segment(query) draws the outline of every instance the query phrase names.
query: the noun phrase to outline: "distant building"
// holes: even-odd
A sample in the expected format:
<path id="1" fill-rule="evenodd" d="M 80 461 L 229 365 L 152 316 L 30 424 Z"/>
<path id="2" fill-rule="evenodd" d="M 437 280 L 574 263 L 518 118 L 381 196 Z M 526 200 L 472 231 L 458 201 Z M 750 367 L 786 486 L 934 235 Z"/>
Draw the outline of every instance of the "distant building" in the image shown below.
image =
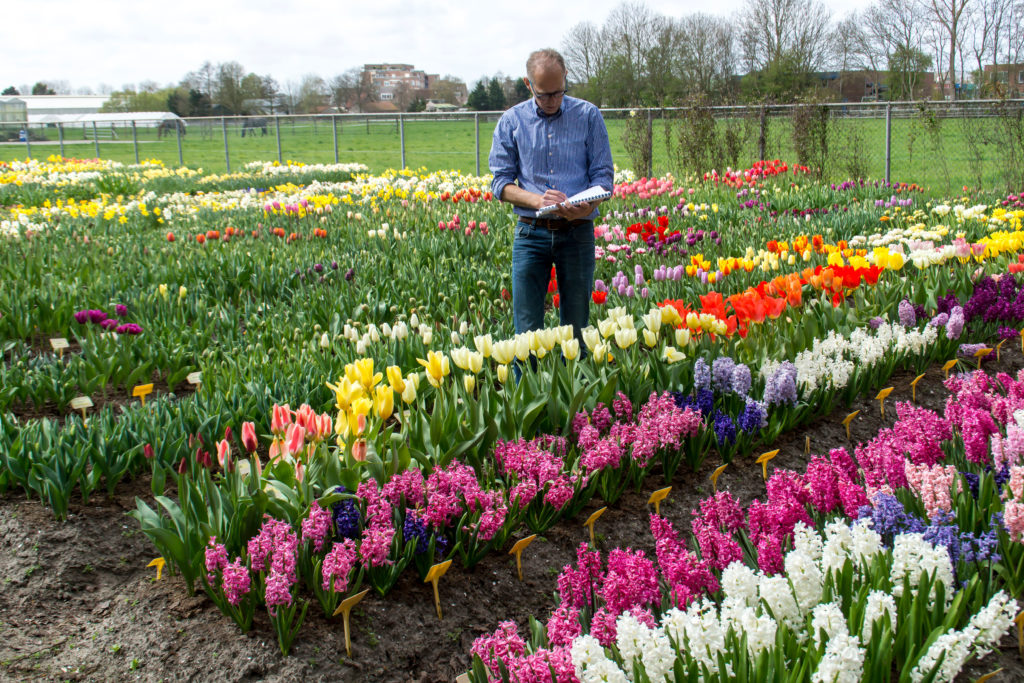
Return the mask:
<path id="1" fill-rule="evenodd" d="M 27 123 L 28 119 L 26 103 L 20 97 L 5 97 L 0 99 L 0 127 L 11 127 L 22 126 Z"/>
<path id="2" fill-rule="evenodd" d="M 99 113 L 103 105 L 109 100 L 109 96 L 77 95 L 20 95 L 16 97 L 25 103 L 29 122 L 43 121 L 43 117 L 54 115 L 74 115 Z"/>
<path id="3" fill-rule="evenodd" d="M 821 87 L 833 92 L 841 102 L 865 102 L 886 101 L 890 99 L 889 71 L 858 70 L 855 71 L 819 72 L 811 75 Z M 918 79 L 914 86 L 912 100 L 930 99 L 935 88 L 935 79 L 933 73 L 924 73 L 919 75 Z"/>
<path id="4" fill-rule="evenodd" d="M 404 110 L 416 99 L 427 100 L 439 98 L 438 87 L 443 84 L 451 91 L 450 96 L 455 99 L 457 105 L 464 105 L 469 96 L 465 83 L 446 81 L 438 74 L 429 74 L 411 64 L 395 63 L 381 63 L 377 64 L 364 64 L 362 76 L 365 83 L 369 84 L 381 103 L 393 102 L 396 110 Z M 391 110 L 385 106 L 384 111 Z M 370 110 L 364 105 L 364 110 Z"/>
<path id="5" fill-rule="evenodd" d="M 1024 97 L 1024 64 L 996 64 L 994 65 L 985 65 L 983 69 L 983 81 L 982 88 L 983 96 L 1018 98 Z"/>

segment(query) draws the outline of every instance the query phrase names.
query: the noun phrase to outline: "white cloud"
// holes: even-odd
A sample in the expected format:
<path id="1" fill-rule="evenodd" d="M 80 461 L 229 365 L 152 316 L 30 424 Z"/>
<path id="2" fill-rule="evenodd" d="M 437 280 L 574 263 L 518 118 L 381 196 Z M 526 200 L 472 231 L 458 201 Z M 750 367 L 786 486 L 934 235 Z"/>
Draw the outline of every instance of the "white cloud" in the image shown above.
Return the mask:
<path id="1" fill-rule="evenodd" d="M 53 16 L 43 27 L 18 18 L 0 27 L 0 40 L 6 54 L 0 87 L 46 80 L 66 80 L 74 88 L 109 83 L 116 86 L 150 80 L 163 84 L 175 83 L 205 62 L 239 61 L 247 71 L 273 76 L 280 84 L 312 72 L 327 79 L 350 68 L 372 62 L 410 63 L 431 73 L 454 74 L 471 84 L 479 78 L 500 72 L 514 77 L 522 74 L 528 51 L 540 47 L 559 47 L 566 32 L 580 20 L 601 24 L 620 0 L 565 0 L 561 2 L 526 0 L 510 3 L 477 3 L 466 0 L 366 0 L 337 3 L 326 0 L 303 0 L 289 4 L 264 0 L 168 0 L 159 3 L 119 2 L 112 0 L 43 0 L 32 7 L 34 17 Z M 674 16 L 710 9 L 705 3 L 694 1 L 648 0 L 648 6 L 657 13 Z M 725 0 L 714 5 L 715 14 L 730 15 L 741 7 L 741 0 Z M 852 0 L 826 0 L 837 16 L 853 6 Z"/>

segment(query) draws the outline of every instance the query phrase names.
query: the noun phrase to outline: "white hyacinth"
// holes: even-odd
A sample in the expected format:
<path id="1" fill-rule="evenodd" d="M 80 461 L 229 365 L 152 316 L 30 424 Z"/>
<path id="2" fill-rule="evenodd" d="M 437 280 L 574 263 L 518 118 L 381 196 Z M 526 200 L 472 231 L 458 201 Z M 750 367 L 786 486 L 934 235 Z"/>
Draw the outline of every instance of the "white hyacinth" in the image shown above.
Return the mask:
<path id="1" fill-rule="evenodd" d="M 817 605 L 812 611 L 811 631 L 814 644 L 816 648 L 821 647 L 823 632 L 826 641 L 830 640 L 839 635 L 848 635 L 849 631 L 846 621 L 839 604 L 831 602 Z"/>
<path id="2" fill-rule="evenodd" d="M 721 584 L 724 593 L 728 598 L 742 602 L 746 606 L 753 606 L 757 605 L 758 589 L 758 578 L 755 572 L 741 561 L 734 561 L 723 571 Z"/>
<path id="3" fill-rule="evenodd" d="M 936 547 L 924 540 L 922 533 L 900 534 L 894 539 L 893 556 L 893 563 L 890 576 L 894 589 L 894 597 L 902 597 L 904 576 L 909 578 L 911 586 L 915 591 L 925 573 L 933 575 L 945 586 L 945 599 L 947 604 L 952 597 L 953 589 L 953 573 L 948 553 L 943 546 Z M 935 591 L 934 585 L 930 598 L 934 599 Z"/>
<path id="4" fill-rule="evenodd" d="M 865 649 L 861 647 L 857 637 L 849 634 L 838 634 L 828 642 L 824 655 L 811 679 L 812 683 L 856 683 L 862 679 L 863 667 L 865 656 Z"/>
<path id="5" fill-rule="evenodd" d="M 893 597 L 879 590 L 872 590 L 868 595 L 865 608 L 863 625 L 861 634 L 864 642 L 869 643 L 872 639 L 875 623 L 888 617 L 890 624 L 891 632 L 895 633 L 897 626 L 897 609 Z"/>

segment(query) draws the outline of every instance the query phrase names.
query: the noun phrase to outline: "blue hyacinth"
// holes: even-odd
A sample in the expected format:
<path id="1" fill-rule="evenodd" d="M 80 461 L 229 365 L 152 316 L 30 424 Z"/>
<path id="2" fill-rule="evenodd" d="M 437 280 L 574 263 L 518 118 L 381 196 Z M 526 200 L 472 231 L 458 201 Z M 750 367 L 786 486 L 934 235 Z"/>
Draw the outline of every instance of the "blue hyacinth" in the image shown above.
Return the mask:
<path id="1" fill-rule="evenodd" d="M 361 513 L 354 499 L 345 499 L 335 503 L 332 507 L 332 519 L 338 539 L 346 538 L 357 539 L 360 535 L 360 521 Z M 343 486 L 339 486 L 334 491 L 338 493 L 343 493 L 348 490 Z"/>
<path id="2" fill-rule="evenodd" d="M 720 411 L 715 411 L 713 420 L 714 424 L 714 429 L 717 441 L 721 445 L 730 445 L 735 441 L 736 435 L 736 428 L 730 416 Z"/>

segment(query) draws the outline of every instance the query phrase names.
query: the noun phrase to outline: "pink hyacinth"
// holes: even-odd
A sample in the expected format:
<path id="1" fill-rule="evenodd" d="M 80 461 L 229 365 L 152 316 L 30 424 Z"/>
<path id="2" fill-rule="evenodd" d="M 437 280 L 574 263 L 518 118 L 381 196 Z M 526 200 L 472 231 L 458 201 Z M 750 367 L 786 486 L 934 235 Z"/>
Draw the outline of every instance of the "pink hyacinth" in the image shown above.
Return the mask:
<path id="1" fill-rule="evenodd" d="M 591 619 L 590 630 L 590 635 L 597 639 L 602 646 L 607 647 L 611 647 L 616 643 L 617 633 L 616 620 L 619 615 L 609 610 L 606 606 L 601 606 L 594 614 Z"/>
<path id="2" fill-rule="evenodd" d="M 618 468 L 622 460 L 624 453 L 623 449 L 616 439 L 609 437 L 600 439 L 592 448 L 584 450 L 580 457 L 580 464 L 586 474 L 594 473 L 606 468 Z"/>
<path id="3" fill-rule="evenodd" d="M 546 626 L 548 640 L 551 645 L 571 645 L 573 639 L 582 634 L 582 628 L 579 619 L 579 611 L 568 604 L 563 602 L 551 615 Z"/>
<path id="4" fill-rule="evenodd" d="M 371 527 L 365 530 L 362 541 L 359 548 L 360 558 L 363 564 L 368 567 L 379 567 L 393 563 L 388 557 L 395 534 L 394 526 L 383 526 Z"/>
<path id="5" fill-rule="evenodd" d="M 513 658 L 524 655 L 526 651 L 526 643 L 518 633 L 515 621 L 507 620 L 499 623 L 498 629 L 491 634 L 478 637 L 474 642 L 471 648 L 471 653 L 479 657 L 492 676 L 499 677 L 499 662 L 507 668 Z"/>
<path id="6" fill-rule="evenodd" d="M 618 392 L 612 404 L 613 410 L 618 420 L 623 421 L 631 421 L 633 418 L 633 407 L 631 402 L 627 396 L 622 392 Z"/>
<path id="7" fill-rule="evenodd" d="M 804 478 L 806 484 L 809 490 L 811 502 L 820 513 L 829 513 L 840 505 L 839 484 L 840 472 L 831 462 L 820 456 L 814 456 L 808 464 Z"/>
<path id="8" fill-rule="evenodd" d="M 316 553 L 321 551 L 330 528 L 332 517 L 330 511 L 321 507 L 317 501 L 313 501 L 308 515 L 301 523 L 303 541 L 312 541 Z"/>
<path id="9" fill-rule="evenodd" d="M 265 521 L 257 535 L 249 540 L 247 549 L 250 556 L 253 569 L 257 571 L 267 571 L 267 561 L 279 541 L 284 539 L 292 533 L 291 526 L 286 522 L 276 520 L 265 514 Z"/>
<path id="10" fill-rule="evenodd" d="M 222 577 L 223 583 L 223 590 L 228 603 L 234 606 L 238 606 L 245 595 L 248 594 L 251 588 L 251 580 L 249 571 L 240 558 L 236 558 L 236 560 L 228 565 L 224 568 Z"/>
<path id="11" fill-rule="evenodd" d="M 227 554 L 225 546 L 216 542 L 216 538 L 211 536 L 208 545 L 205 550 L 205 565 L 208 581 L 212 586 L 215 582 L 215 572 L 222 570 L 228 565 Z"/>
<path id="12" fill-rule="evenodd" d="M 404 496 L 406 507 L 422 507 L 425 497 L 425 479 L 421 470 L 417 467 L 412 467 L 391 478 L 383 487 L 382 494 L 393 506 L 400 506 Z"/>
<path id="13" fill-rule="evenodd" d="M 599 553 L 590 549 L 586 543 L 581 543 L 577 549 L 577 566 L 565 565 L 557 579 L 558 590 L 562 603 L 570 605 L 575 609 L 583 609 L 591 604 L 596 593 L 600 592 L 604 574 L 601 563 L 601 557 Z"/>
<path id="14" fill-rule="evenodd" d="M 292 602 L 291 587 L 295 581 L 287 575 L 276 571 L 271 571 L 266 580 L 265 597 L 265 602 L 271 616 L 276 616 L 275 608 L 278 606 L 291 606 Z"/>
<path id="15" fill-rule="evenodd" d="M 717 591 L 721 587 L 708 562 L 697 558 L 686 546 L 669 521 L 653 513 L 650 518 L 650 526 L 656 542 L 656 557 L 663 576 L 670 589 L 675 605 L 683 610 L 693 600 Z"/>
<path id="16" fill-rule="evenodd" d="M 470 501 L 474 501 L 481 490 L 474 471 L 471 467 L 454 460 L 446 469 L 435 468 L 426 481 L 426 505 L 422 518 L 425 523 L 435 528 L 440 528 L 450 524 L 462 515 Z"/>
<path id="17" fill-rule="evenodd" d="M 908 461 L 905 465 L 906 476 L 911 489 L 919 496 L 927 512 L 929 518 L 941 511 L 949 512 L 952 508 L 951 494 L 952 486 L 956 483 L 956 491 L 960 490 L 956 467 L 952 465 L 928 467 L 927 465 L 915 465 Z"/>
<path id="18" fill-rule="evenodd" d="M 511 680 L 520 683 L 578 683 L 568 644 L 550 649 L 540 648 L 526 656 L 512 659 L 508 667 Z"/>
<path id="19" fill-rule="evenodd" d="M 366 503 L 366 511 L 365 526 L 369 527 L 386 526 L 393 526 L 393 520 L 392 507 L 388 499 L 383 496 L 375 481 L 371 479 L 361 482 L 357 488 L 357 496 Z"/>
<path id="20" fill-rule="evenodd" d="M 351 539 L 346 539 L 335 544 L 325 557 L 321 566 L 322 582 L 322 590 L 332 590 L 338 593 L 344 593 L 348 587 L 348 576 L 357 561 L 357 553 L 355 542 Z"/>
<path id="21" fill-rule="evenodd" d="M 643 607 L 660 603 L 661 596 L 658 586 L 658 575 L 652 562 L 639 550 L 615 548 L 608 554 L 608 570 L 605 576 L 601 594 L 610 610 L 619 613 L 636 606 Z"/>
<path id="22" fill-rule="evenodd" d="M 1009 501 L 1004 505 L 1003 518 L 1004 524 L 1012 540 L 1021 542 L 1024 537 L 1024 504 L 1014 501 Z"/>

